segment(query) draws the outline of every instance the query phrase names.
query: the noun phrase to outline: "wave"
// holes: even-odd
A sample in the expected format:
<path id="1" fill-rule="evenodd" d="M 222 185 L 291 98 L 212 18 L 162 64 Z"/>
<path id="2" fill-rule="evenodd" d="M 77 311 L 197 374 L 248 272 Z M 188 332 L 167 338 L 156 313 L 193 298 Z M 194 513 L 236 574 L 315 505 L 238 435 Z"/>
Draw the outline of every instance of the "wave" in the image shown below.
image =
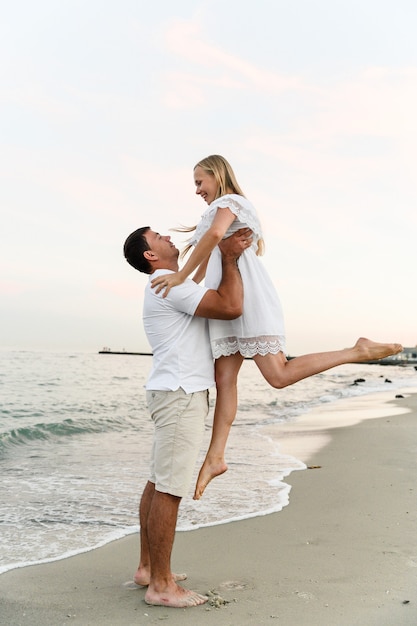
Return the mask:
<path id="1" fill-rule="evenodd" d="M 108 432 L 117 432 L 135 429 L 135 425 L 132 421 L 121 418 L 114 417 L 106 418 L 76 420 L 69 418 L 57 422 L 43 423 L 38 423 L 31 426 L 15 428 L 11 429 L 0 434 L 0 452 L 18 446 L 27 445 L 39 441 L 49 441 L 81 435 Z M 136 425 L 136 430 L 140 429 Z"/>

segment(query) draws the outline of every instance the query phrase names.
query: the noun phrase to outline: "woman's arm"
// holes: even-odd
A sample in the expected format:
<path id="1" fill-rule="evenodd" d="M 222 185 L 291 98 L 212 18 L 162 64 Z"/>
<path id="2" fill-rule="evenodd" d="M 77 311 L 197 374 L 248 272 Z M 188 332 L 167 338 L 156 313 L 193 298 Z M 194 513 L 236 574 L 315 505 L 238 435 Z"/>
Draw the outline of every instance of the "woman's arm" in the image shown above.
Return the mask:
<path id="1" fill-rule="evenodd" d="M 159 276 L 151 281 L 151 288 L 157 287 L 156 294 L 165 289 L 162 297 L 166 297 L 172 287 L 180 284 L 202 263 L 208 258 L 215 247 L 221 240 L 229 227 L 237 217 L 227 208 L 219 208 L 208 231 L 202 237 L 196 246 L 182 269 L 176 273 Z"/>
<path id="2" fill-rule="evenodd" d="M 197 283 L 198 284 L 203 280 L 206 274 L 207 267 L 209 259 L 209 255 L 199 266 L 196 271 L 193 277 L 193 281 Z"/>

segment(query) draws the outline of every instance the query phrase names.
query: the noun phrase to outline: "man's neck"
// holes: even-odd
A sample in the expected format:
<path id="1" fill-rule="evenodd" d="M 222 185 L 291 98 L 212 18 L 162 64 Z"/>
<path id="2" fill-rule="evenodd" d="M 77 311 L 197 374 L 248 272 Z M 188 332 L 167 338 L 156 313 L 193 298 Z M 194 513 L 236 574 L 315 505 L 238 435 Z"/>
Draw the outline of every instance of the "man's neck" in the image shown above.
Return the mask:
<path id="1" fill-rule="evenodd" d="M 152 273 L 153 273 L 158 270 L 169 270 L 174 272 L 178 272 L 179 271 L 179 267 L 177 263 L 174 264 L 170 264 L 166 263 L 168 264 L 163 264 L 153 265 L 153 269 Z"/>

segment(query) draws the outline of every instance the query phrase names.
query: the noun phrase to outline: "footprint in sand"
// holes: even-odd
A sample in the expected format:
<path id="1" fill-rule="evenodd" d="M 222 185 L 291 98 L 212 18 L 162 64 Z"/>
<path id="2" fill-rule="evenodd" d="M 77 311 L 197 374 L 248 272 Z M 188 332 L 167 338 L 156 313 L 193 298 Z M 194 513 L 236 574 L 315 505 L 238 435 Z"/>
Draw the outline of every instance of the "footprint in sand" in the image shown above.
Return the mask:
<path id="1" fill-rule="evenodd" d="M 246 588 L 247 584 L 241 581 L 226 581 L 222 583 L 221 583 L 220 587 L 231 590 L 242 590 Z"/>

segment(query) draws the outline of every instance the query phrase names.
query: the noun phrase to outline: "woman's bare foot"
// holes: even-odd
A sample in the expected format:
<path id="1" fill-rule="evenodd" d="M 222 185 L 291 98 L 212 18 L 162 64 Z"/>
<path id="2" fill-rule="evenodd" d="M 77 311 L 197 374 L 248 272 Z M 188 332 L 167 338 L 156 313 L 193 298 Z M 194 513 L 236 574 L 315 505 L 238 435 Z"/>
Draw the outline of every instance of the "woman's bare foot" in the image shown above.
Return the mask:
<path id="1" fill-rule="evenodd" d="M 202 496 L 207 486 L 212 479 L 226 472 L 228 468 L 224 460 L 225 459 L 218 459 L 211 462 L 207 456 L 199 472 L 196 484 L 195 491 L 193 498 L 195 500 L 199 500 Z"/>
<path id="2" fill-rule="evenodd" d="M 150 572 L 147 570 L 143 570 L 142 568 L 138 568 L 138 569 L 135 573 L 133 580 L 136 585 L 141 586 L 148 586 L 150 582 Z M 172 573 L 172 580 L 175 582 L 179 582 L 187 579 L 187 574 L 183 573 L 180 574 L 176 573 Z"/>
<path id="3" fill-rule="evenodd" d="M 359 338 L 354 347 L 354 349 L 358 355 L 358 362 L 361 362 L 371 360 L 378 360 L 397 354 L 403 350 L 402 344 L 392 343 L 377 343 L 365 338 Z"/>
<path id="4" fill-rule="evenodd" d="M 184 608 L 196 606 L 203 604 L 208 601 L 208 597 L 193 591 L 185 589 L 174 583 L 163 591 L 157 591 L 149 587 L 145 595 L 145 602 L 150 605 L 163 606 L 177 608 Z"/>

